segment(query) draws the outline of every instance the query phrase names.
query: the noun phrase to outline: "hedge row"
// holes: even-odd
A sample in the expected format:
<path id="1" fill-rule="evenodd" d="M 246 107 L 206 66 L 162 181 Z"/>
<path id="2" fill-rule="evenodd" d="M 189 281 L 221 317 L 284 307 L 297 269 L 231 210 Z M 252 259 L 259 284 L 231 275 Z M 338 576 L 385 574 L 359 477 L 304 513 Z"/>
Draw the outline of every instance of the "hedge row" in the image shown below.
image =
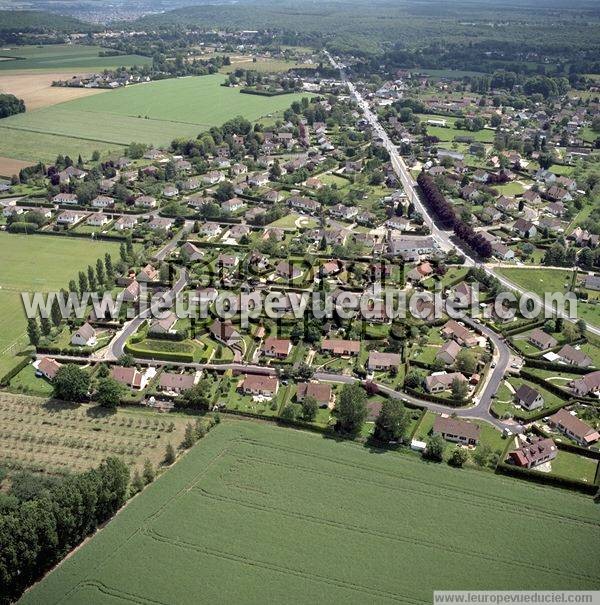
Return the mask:
<path id="1" fill-rule="evenodd" d="M 4 375 L 0 380 L 0 387 L 4 387 L 8 386 L 11 380 L 26 367 L 30 363 L 31 359 L 28 357 L 24 357 L 21 361 Z"/>
<path id="2" fill-rule="evenodd" d="M 241 88 L 239 92 L 245 94 L 249 94 L 259 96 L 269 97 L 280 96 L 297 92 L 293 90 L 269 91 L 261 91 L 249 88 Z"/>
<path id="3" fill-rule="evenodd" d="M 471 404 L 470 399 L 461 400 L 439 397 L 435 395 L 418 391 L 410 387 L 404 386 L 403 389 L 405 393 L 420 399 L 431 402 L 452 407 L 463 407 Z"/>
<path id="4" fill-rule="evenodd" d="M 514 326 L 514 322 L 507 324 L 507 329 L 500 328 L 500 331 L 506 336 L 513 336 L 544 325 L 545 320 L 534 321 L 528 320 L 524 320 L 519 322 L 518 322 L 516 327 Z"/>
<path id="5" fill-rule="evenodd" d="M 192 353 L 159 351 L 152 351 L 142 350 L 135 347 L 128 343 L 124 348 L 126 352 L 138 358 L 186 363 L 193 363 L 194 359 Z"/>
<path id="6" fill-rule="evenodd" d="M 581 375 L 589 373 L 590 369 L 581 367 L 561 364 L 533 358 L 527 358 L 527 365 L 533 368 L 562 372 L 568 371 L 569 373 Z"/>
<path id="7" fill-rule="evenodd" d="M 555 486 L 578 491 L 591 495 L 595 495 L 598 490 L 598 485 L 588 483 L 581 481 L 554 476 L 538 471 L 522 468 L 502 462 L 497 465 L 496 470 L 497 473 L 531 481 L 536 483 Z"/>
<path id="8" fill-rule="evenodd" d="M 79 356 L 86 357 L 92 354 L 95 349 L 91 347 L 83 347 L 79 348 L 69 347 L 45 346 L 39 345 L 36 348 L 37 353 L 43 354 L 54 355 L 75 355 Z"/>

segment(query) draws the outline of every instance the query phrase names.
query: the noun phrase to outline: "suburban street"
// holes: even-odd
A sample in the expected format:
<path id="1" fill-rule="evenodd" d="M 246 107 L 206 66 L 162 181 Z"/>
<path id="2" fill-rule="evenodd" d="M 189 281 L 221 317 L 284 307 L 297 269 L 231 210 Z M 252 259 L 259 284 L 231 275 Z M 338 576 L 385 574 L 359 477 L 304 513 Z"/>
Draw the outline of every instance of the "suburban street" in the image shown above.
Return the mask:
<path id="1" fill-rule="evenodd" d="M 522 294 L 527 291 L 493 269 L 496 263 L 490 265 L 482 264 L 468 254 L 468 252 L 456 246 L 451 239 L 452 232 L 440 229 L 428 212 L 417 192 L 417 185 L 403 159 L 378 120 L 377 116 L 372 112 L 367 102 L 358 91 L 355 86 L 346 76 L 344 68 L 332 58 L 330 54 L 326 53 L 332 65 L 340 71 L 342 81 L 345 82 L 363 112 L 364 116 L 383 143 L 390 156 L 391 163 L 402 184 L 403 188 L 409 199 L 423 218 L 426 225 L 430 228 L 431 234 L 442 250 L 447 251 L 454 249 L 465 257 L 465 266 L 479 266 L 496 279 L 505 287 L 512 291 Z M 551 305 L 546 305 L 541 297 L 534 293 L 530 293 L 532 298 L 544 309 L 549 313 L 553 312 Z M 595 335 L 600 335 L 600 328 L 590 325 L 587 329 Z M 559 312 L 559 316 L 565 319 L 569 319 L 566 313 Z"/>

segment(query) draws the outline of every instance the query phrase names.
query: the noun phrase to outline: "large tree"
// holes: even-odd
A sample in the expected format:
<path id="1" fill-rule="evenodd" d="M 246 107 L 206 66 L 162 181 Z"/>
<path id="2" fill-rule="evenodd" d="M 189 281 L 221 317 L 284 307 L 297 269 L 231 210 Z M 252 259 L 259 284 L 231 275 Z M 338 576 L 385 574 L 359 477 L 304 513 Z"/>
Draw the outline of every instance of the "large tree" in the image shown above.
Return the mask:
<path id="1" fill-rule="evenodd" d="M 378 440 L 386 442 L 395 441 L 402 441 L 406 436 L 411 419 L 410 414 L 401 401 L 389 398 L 385 400 L 376 421 L 374 435 Z"/>
<path id="2" fill-rule="evenodd" d="M 96 392 L 95 399 L 104 407 L 113 409 L 117 407 L 123 394 L 123 388 L 121 384 L 112 378 L 106 377 L 99 381 L 98 387 Z"/>
<path id="3" fill-rule="evenodd" d="M 338 402 L 336 404 L 336 409 L 338 421 L 338 429 L 342 432 L 354 435 L 359 432 L 367 416 L 366 393 L 362 387 L 358 384 L 347 384 L 342 389 L 340 393 Z"/>
<path id="4" fill-rule="evenodd" d="M 90 384 L 89 374 L 74 363 L 61 366 L 53 380 L 54 390 L 54 397 L 65 401 L 78 402 L 84 401 L 87 397 Z"/>

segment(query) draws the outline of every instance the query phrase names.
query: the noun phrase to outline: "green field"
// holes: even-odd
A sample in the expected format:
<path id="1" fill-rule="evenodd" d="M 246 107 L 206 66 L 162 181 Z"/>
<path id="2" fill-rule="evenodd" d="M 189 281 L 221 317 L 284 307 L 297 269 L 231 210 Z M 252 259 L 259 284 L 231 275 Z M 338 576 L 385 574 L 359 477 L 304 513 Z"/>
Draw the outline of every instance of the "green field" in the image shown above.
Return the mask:
<path id="1" fill-rule="evenodd" d="M 99 53 L 102 49 L 97 46 L 69 45 L 41 45 L 37 46 L 21 46 L 8 49 L 0 49 L 0 57 L 9 57 L 13 60 L 0 60 L 0 72 L 19 70 L 33 70 L 54 71 L 66 69 L 99 71 L 104 69 L 121 66 L 144 65 L 152 63 L 151 58 L 138 55 L 128 55 L 104 57 L 100 57 Z"/>
<path id="2" fill-rule="evenodd" d="M 37 291 L 46 292 L 67 287 L 69 280 L 77 277 L 78 272 L 102 257 L 108 250 L 116 258 L 118 254 L 118 244 L 76 238 L 35 235 L 31 236 L 0 233 L 0 258 L 2 258 L 2 269 L 0 276 L 0 376 L 17 363 L 15 357 L 20 345 L 25 343 L 25 327 L 26 323 L 20 293 L 24 291 Z"/>
<path id="3" fill-rule="evenodd" d="M 596 589 L 600 582 L 597 552 L 600 518 L 592 498 L 477 471 L 426 463 L 414 455 L 370 451 L 354 443 L 339 443 L 313 434 L 256 423 L 226 420 L 133 501 L 97 535 L 22 597 L 22 603 L 90 603 L 110 605 L 126 601 L 140 603 L 189 603 L 191 594 L 201 602 L 288 603 L 431 603 L 433 589 Z"/>
<path id="4" fill-rule="evenodd" d="M 0 126 L 0 156 L 16 159 L 24 159 L 32 161 L 41 161 L 48 164 L 54 162 L 58 154 L 68 155 L 73 158 L 77 158 L 80 154 L 88 160 L 94 150 L 100 151 L 103 156 L 110 153 L 124 153 L 125 146 L 78 138 L 40 133 L 29 134 L 19 130 Z"/>
<path id="5" fill-rule="evenodd" d="M 13 144 L 0 139 L 0 155 L 35 161 L 40 159 L 40 152 L 24 149 L 29 145 L 38 145 L 39 133 L 71 138 L 74 146 L 82 146 L 85 157 L 98 147 L 98 142 L 108 145 L 126 145 L 133 141 L 156 145 L 167 145 L 176 137 L 196 137 L 199 133 L 236 116 L 241 115 L 252 121 L 289 107 L 293 101 L 300 99 L 303 95 L 293 94 L 270 97 L 242 94 L 236 89 L 221 86 L 223 75 L 170 79 L 137 85 L 63 103 L 7 118 L 2 121 L 2 130 L 10 129 L 25 141 L 22 154 L 13 150 Z M 65 153 L 61 140 L 45 142 L 51 147 L 45 147 L 41 153 L 54 157 L 59 153 Z"/>

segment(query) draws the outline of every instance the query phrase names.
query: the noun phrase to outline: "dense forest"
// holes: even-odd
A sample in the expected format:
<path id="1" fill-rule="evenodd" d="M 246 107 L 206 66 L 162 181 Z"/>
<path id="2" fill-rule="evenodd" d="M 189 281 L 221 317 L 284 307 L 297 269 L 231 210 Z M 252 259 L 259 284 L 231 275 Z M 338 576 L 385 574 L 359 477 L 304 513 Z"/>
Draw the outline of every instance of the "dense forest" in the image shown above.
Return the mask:
<path id="1" fill-rule="evenodd" d="M 332 50 L 342 52 L 347 51 L 366 58 L 380 56 L 384 53 L 400 62 L 413 63 L 424 67 L 451 66 L 481 70 L 481 63 L 521 61 L 542 62 L 555 59 L 597 63 L 600 55 L 600 6 L 589 0 L 577 0 L 567 5 L 547 0 L 543 2 L 506 0 L 499 4 L 475 0 L 440 1 L 418 2 L 414 0 L 375 0 L 367 3 L 361 0 L 326 0 L 322 2 L 310 1 L 300 4 L 291 0 L 248 0 L 234 5 L 217 5 L 185 8 L 143 18 L 134 24 L 138 28 L 195 27 L 233 29 L 277 29 L 280 42 L 285 43 L 296 37 L 298 42 L 318 41 Z"/>
<path id="2" fill-rule="evenodd" d="M 24 101 L 11 94 L 0 94 L 0 119 L 19 113 L 23 113 L 26 110 Z"/>

